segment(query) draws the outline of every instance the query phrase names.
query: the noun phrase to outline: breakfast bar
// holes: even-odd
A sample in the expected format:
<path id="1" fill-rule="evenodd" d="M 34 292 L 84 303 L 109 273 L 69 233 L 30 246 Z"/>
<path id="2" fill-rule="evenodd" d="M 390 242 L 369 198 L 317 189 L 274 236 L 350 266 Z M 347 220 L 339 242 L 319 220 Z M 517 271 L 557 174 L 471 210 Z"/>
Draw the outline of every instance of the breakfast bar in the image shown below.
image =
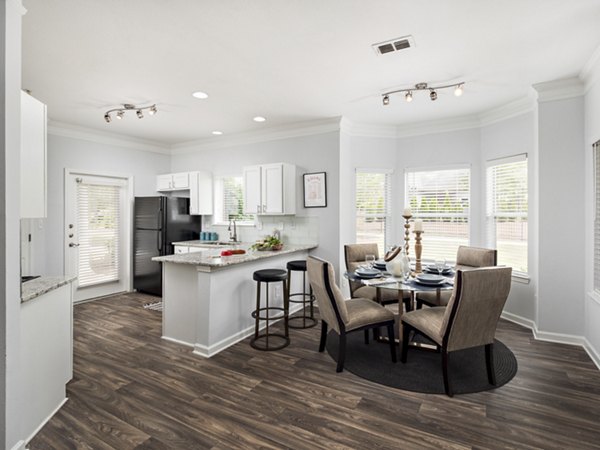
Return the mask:
<path id="1" fill-rule="evenodd" d="M 177 254 L 152 258 L 162 263 L 163 291 L 163 339 L 193 347 L 195 354 L 206 357 L 210 357 L 252 334 L 254 327 L 254 321 L 251 314 L 255 306 L 255 287 L 252 277 L 253 271 L 271 268 L 285 269 L 287 261 L 294 259 L 306 259 L 310 250 L 317 245 L 285 245 L 281 251 L 250 251 L 242 255 L 220 256 L 220 252 L 204 252 Z M 281 285 L 275 283 L 270 294 L 275 304 L 283 304 L 283 294 Z M 292 282 L 292 291 L 302 289 Z M 301 308 L 298 304 L 295 309 L 290 309 L 290 314 Z"/>

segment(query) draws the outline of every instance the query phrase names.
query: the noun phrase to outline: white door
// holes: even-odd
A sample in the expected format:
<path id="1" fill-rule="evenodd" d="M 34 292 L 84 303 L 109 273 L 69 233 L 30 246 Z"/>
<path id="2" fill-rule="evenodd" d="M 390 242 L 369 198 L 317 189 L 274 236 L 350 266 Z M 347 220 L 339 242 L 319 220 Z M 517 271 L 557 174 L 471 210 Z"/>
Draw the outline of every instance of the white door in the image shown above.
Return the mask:
<path id="1" fill-rule="evenodd" d="M 130 290 L 130 243 L 131 213 L 130 178 L 95 175 L 67 171 L 65 175 L 65 273 L 77 277 L 74 294 L 74 302 Z"/>
<path id="2" fill-rule="evenodd" d="M 270 164 L 262 166 L 262 191 L 263 213 L 274 214 L 283 214 L 283 164 Z"/>
<path id="3" fill-rule="evenodd" d="M 244 213 L 249 214 L 259 214 L 262 212 L 261 197 L 261 166 L 252 166 L 243 168 L 244 192 Z"/>

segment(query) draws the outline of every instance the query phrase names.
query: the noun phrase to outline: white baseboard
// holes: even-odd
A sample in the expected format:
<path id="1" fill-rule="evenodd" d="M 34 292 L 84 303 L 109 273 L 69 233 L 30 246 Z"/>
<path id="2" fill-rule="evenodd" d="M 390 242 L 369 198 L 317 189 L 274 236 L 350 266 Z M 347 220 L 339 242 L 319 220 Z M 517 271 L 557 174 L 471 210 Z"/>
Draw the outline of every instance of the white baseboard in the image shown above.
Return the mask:
<path id="1" fill-rule="evenodd" d="M 28 438 L 24 441 L 19 442 L 29 443 L 35 436 L 46 424 L 60 409 L 68 400 L 66 396 L 51 413 L 43 420 Z M 17 446 L 12 449 L 16 449 L 27 448 L 24 446 L 21 447 Z"/>
<path id="2" fill-rule="evenodd" d="M 509 312 L 504 311 L 501 316 L 504 319 L 517 324 L 523 326 L 532 330 L 533 335 L 536 340 L 563 344 L 580 346 L 587 352 L 591 359 L 600 371 L 600 355 L 598 352 L 584 336 L 572 335 L 568 334 L 543 331 L 538 329 L 537 325 L 533 320 L 522 317 Z"/>
<path id="3" fill-rule="evenodd" d="M 24 440 L 20 440 L 10 449 L 13 450 L 27 450 L 26 446 L 26 442 Z"/>
<path id="4" fill-rule="evenodd" d="M 162 335 L 164 336 L 161 336 L 162 339 L 170 342 L 185 346 L 194 348 L 194 344 L 183 341 L 169 337 Z"/>

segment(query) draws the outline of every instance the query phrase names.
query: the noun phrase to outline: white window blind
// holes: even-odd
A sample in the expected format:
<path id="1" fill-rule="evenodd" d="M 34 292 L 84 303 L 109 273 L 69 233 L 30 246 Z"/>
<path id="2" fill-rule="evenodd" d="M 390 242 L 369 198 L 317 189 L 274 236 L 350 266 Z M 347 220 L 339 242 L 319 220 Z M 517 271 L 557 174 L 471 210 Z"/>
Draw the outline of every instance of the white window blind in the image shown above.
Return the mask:
<path id="1" fill-rule="evenodd" d="M 593 151 L 595 171 L 595 206 L 594 229 L 594 290 L 600 294 L 600 140 L 593 145 Z"/>
<path id="2" fill-rule="evenodd" d="M 527 242 L 528 228 L 528 191 L 527 158 L 525 154 L 513 157 L 489 162 L 487 170 L 486 233 L 488 246 L 498 250 L 498 264 L 512 267 L 514 272 L 526 274 L 528 270 Z"/>
<path id="3" fill-rule="evenodd" d="M 217 223 L 227 223 L 234 218 L 240 225 L 245 223 L 250 224 L 254 224 L 254 215 L 243 213 L 244 207 L 243 182 L 243 177 L 238 177 L 229 176 L 223 177 L 217 179 L 216 186 L 215 219 Z"/>
<path id="4" fill-rule="evenodd" d="M 376 171 L 357 170 L 356 175 L 356 243 L 377 243 L 380 255 L 384 254 L 391 224 L 390 200 L 391 188 L 391 173 Z"/>
<path id="5" fill-rule="evenodd" d="M 121 186 L 115 185 L 104 185 L 87 183 L 83 180 L 77 184 L 78 221 L 79 254 L 78 263 L 78 283 L 80 287 L 90 286 L 119 280 L 120 222 L 120 206 Z"/>
<path id="6" fill-rule="evenodd" d="M 406 205 L 410 206 L 414 219 L 423 219 L 422 254 L 422 260 L 445 259 L 449 261 L 455 261 L 459 245 L 469 245 L 470 182 L 470 168 L 457 168 L 453 169 L 422 171 L 416 170 L 406 172 Z M 411 250 L 413 257 L 415 250 Z"/>

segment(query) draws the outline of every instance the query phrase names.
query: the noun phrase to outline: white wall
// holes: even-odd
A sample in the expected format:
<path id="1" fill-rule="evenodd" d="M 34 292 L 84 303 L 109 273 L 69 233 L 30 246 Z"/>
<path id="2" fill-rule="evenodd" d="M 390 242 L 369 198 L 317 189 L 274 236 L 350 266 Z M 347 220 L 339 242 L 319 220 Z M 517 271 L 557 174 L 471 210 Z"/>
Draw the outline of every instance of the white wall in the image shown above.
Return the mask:
<path id="1" fill-rule="evenodd" d="M 593 68 L 589 77 L 588 88 L 584 99 L 585 121 L 584 162 L 585 194 L 585 305 L 584 309 L 585 321 L 585 336 L 591 346 L 591 351 L 595 353 L 597 364 L 600 364 L 600 295 L 594 293 L 593 279 L 594 261 L 594 234 L 593 230 L 595 209 L 594 204 L 594 166 L 592 145 L 600 139 L 600 57 Z"/>
<path id="2" fill-rule="evenodd" d="M 157 195 L 156 188 L 156 174 L 169 172 L 170 160 L 170 155 L 148 152 L 112 145 L 97 143 L 85 140 L 49 134 L 48 139 L 48 218 L 43 221 L 45 228 L 41 233 L 41 241 L 45 243 L 44 249 L 45 257 L 45 272 L 41 275 L 62 275 L 64 271 L 64 250 L 63 245 L 64 225 L 64 168 L 79 170 L 88 170 L 134 176 L 134 195 Z"/>
<path id="3" fill-rule="evenodd" d="M 339 231 L 340 194 L 339 163 L 340 133 L 337 131 L 320 134 L 288 138 L 261 142 L 211 148 L 187 148 L 185 153 L 173 154 L 171 160 L 171 172 L 203 170 L 211 171 L 214 177 L 223 176 L 241 176 L 243 166 L 280 162 L 295 164 L 297 168 L 296 203 L 297 207 L 296 216 L 317 218 L 319 223 L 319 242 L 314 254 L 333 262 L 337 267 L 339 255 L 339 242 L 337 238 Z M 303 196 L 302 173 L 327 172 L 327 208 L 303 208 Z M 244 240 L 244 228 L 240 227 L 237 234 Z M 264 235 L 272 230 L 264 229 Z"/>
<path id="4" fill-rule="evenodd" d="M 539 264 L 538 309 L 537 325 L 540 331 L 580 336 L 584 333 L 584 278 L 585 252 L 584 231 L 585 205 L 583 200 L 585 196 L 584 131 L 584 103 L 582 96 L 563 100 L 539 101 L 538 109 L 539 181 L 539 224 L 538 228 L 539 250 L 538 258 Z"/>
<path id="5" fill-rule="evenodd" d="M 513 282 L 510 295 L 505 308 L 507 312 L 532 321 L 536 321 L 537 248 L 537 230 L 536 217 L 531 212 L 537 202 L 536 161 L 536 113 L 533 111 L 482 127 L 481 132 L 481 171 L 480 175 L 482 189 L 485 189 L 486 167 L 486 162 L 494 159 L 528 153 L 528 184 L 529 206 L 528 229 L 528 261 L 529 283 L 523 282 Z M 481 232 L 485 233 L 485 198 L 482 198 L 482 212 L 480 224 Z M 483 234 L 481 244 L 485 243 Z"/>

